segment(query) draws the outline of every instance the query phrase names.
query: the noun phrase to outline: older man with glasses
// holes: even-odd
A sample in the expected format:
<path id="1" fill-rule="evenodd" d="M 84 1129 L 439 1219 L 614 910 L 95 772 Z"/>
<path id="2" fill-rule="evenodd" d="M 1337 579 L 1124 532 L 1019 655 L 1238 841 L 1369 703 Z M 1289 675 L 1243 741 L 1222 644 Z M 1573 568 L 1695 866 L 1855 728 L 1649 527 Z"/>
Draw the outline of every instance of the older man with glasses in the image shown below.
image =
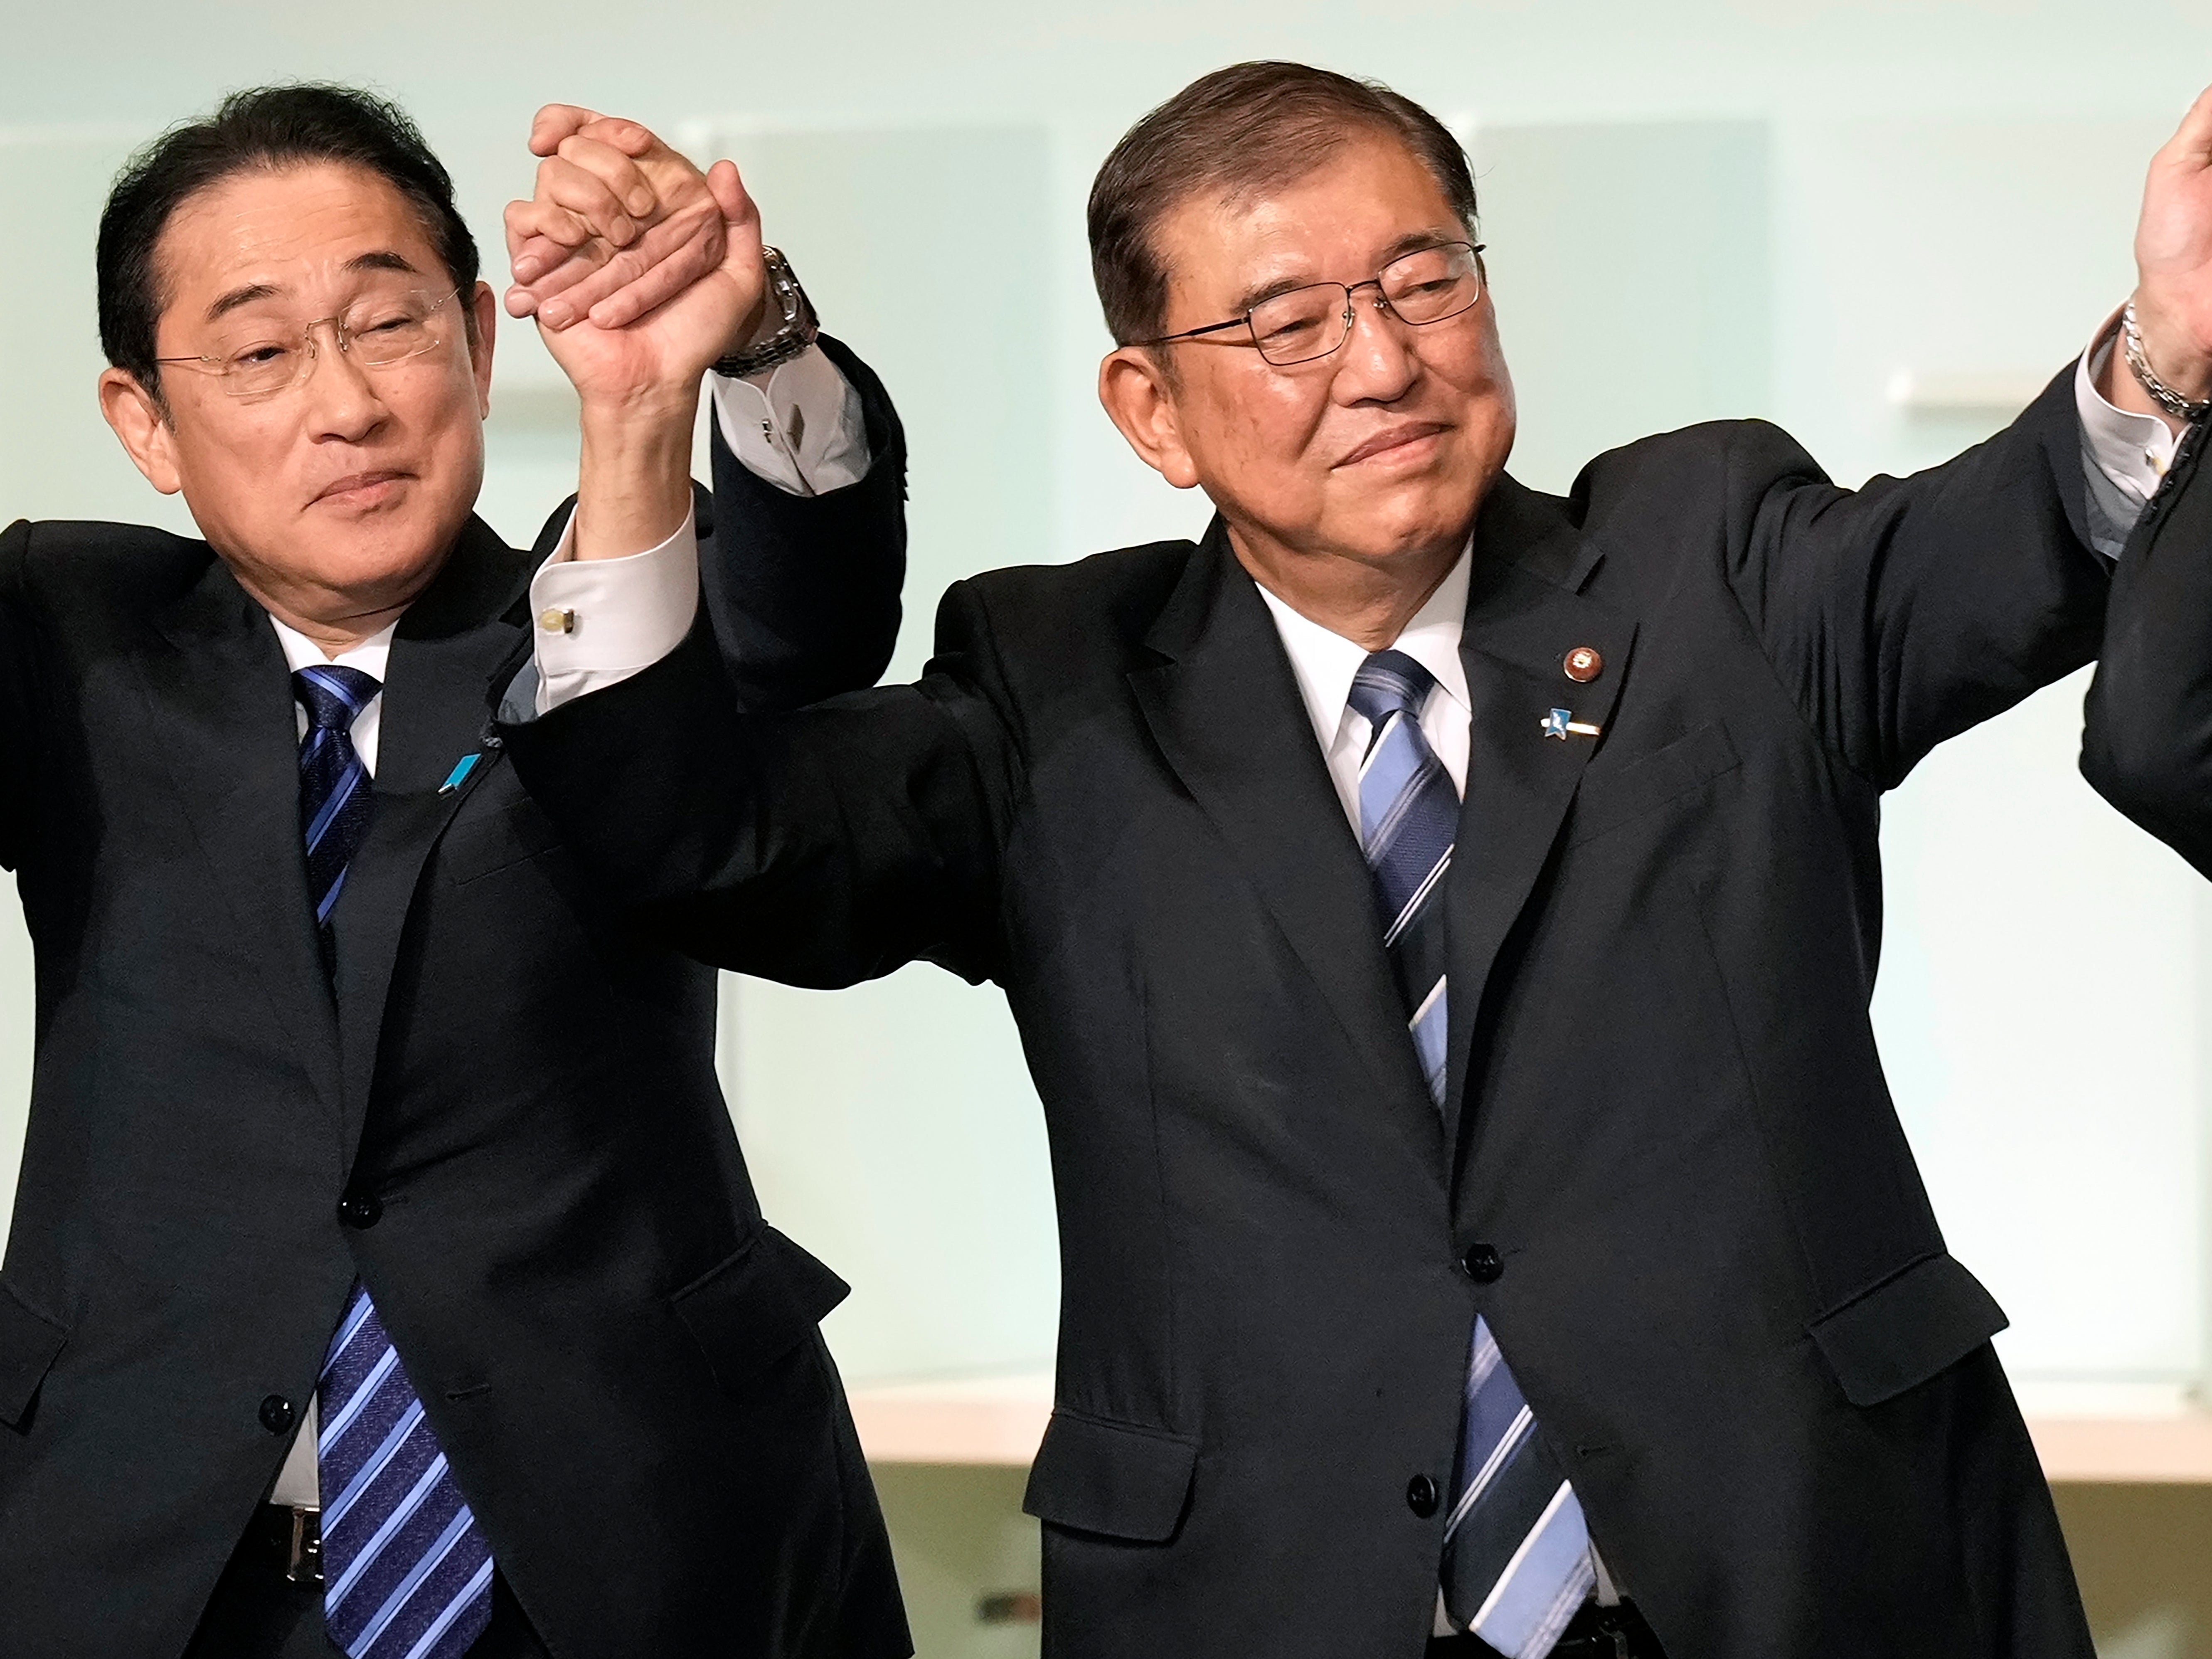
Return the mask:
<path id="1" fill-rule="evenodd" d="M 1099 375 L 1105 409 L 1144 460 L 1219 509 L 1206 537 L 975 577 L 946 595 L 927 676 L 786 716 L 745 714 L 725 690 L 707 629 L 641 675 L 503 728 L 537 798 L 640 918 L 727 966 L 811 985 L 848 984 L 921 957 L 1006 988 L 1048 1120 L 1064 1258 L 1057 1403 L 1028 1488 L 1043 1528 L 1046 1646 L 1058 1659 L 1437 1658 L 2090 1659 L 2092 1648 L 2049 1494 L 1990 1340 L 2005 1317 L 1944 1243 L 1885 1089 L 1867 1014 L 1880 939 L 1880 800 L 1934 745 L 2083 664 L 2096 650 L 2111 560 L 2203 484 L 2194 442 L 2144 488 L 2145 365 L 2186 388 L 2212 377 L 2212 94 L 2152 167 L 2126 368 L 2106 332 L 2002 434 L 1941 469 L 1844 490 L 1771 425 L 1716 422 L 1599 456 L 1563 499 L 1505 475 L 1516 414 L 1461 148 L 1427 111 L 1383 88 L 1298 64 L 1249 64 L 1206 76 L 1139 122 L 1104 162 L 1090 200 L 1092 267 L 1115 348 Z"/>
<path id="2" fill-rule="evenodd" d="M 709 182 L 635 131 L 552 110 L 538 132 L 539 196 L 510 214 L 547 291 L 648 314 L 622 327 L 573 320 L 561 347 L 584 423 L 580 495 L 525 556 L 477 520 L 496 307 L 444 169 L 396 108 L 343 88 L 246 91 L 154 143 L 118 180 L 101 222 L 98 267 L 106 415 L 149 482 L 185 500 L 204 541 L 115 524 L 17 524 L 0 537 L 0 863 L 15 870 L 36 953 L 38 1045 L 27 1144 L 0 1288 L 0 1656 L 214 1659 L 708 1654 L 896 1659 L 910 1651 L 883 1527 L 817 1320 L 846 1293 L 833 1273 L 763 1221 L 714 1078 L 714 975 L 611 906 L 503 763 L 489 700 L 537 632 L 547 693 L 617 679 L 665 648 L 598 607 L 619 572 L 713 611 L 732 695 L 770 708 L 869 684 L 892 649 L 902 566 L 902 447 L 890 406 L 860 363 L 769 294 L 796 289 L 727 164 Z M 691 420 L 707 366 L 732 439 L 711 505 L 667 459 L 662 419 Z"/>

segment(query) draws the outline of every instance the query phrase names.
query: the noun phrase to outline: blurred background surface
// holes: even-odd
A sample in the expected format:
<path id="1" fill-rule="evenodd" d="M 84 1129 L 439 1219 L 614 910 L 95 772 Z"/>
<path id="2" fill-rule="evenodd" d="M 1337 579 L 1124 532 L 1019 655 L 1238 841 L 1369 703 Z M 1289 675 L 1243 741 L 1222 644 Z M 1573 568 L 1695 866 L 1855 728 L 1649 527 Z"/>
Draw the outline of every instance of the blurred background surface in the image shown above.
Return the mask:
<path id="1" fill-rule="evenodd" d="M 302 76 L 369 83 L 405 103 L 454 171 L 495 282 L 504 277 L 498 209 L 530 184 L 529 116 L 554 98 L 641 117 L 701 157 L 734 155 L 827 320 L 887 379 L 912 434 L 914 556 L 898 676 L 923 661 L 936 595 L 963 573 L 1198 531 L 1206 514 L 1130 458 L 1092 398 L 1103 335 L 1088 282 L 1081 208 L 1092 170 L 1127 124 L 1197 73 L 1244 57 L 1294 57 L 1386 80 L 1444 116 L 1475 155 L 1500 324 L 1522 401 L 1516 475 L 1558 490 L 1597 449 L 1687 421 L 1758 414 L 1783 422 L 1842 481 L 1930 465 L 1993 431 L 2069 360 L 2132 284 L 2128 245 L 2144 165 L 2212 70 L 2212 12 L 2163 0 L 1960 0 L 1340 3 L 1104 0 L 1079 10 L 991 0 L 507 5 L 33 4 L 0 1 L 0 517 L 112 517 L 190 526 L 131 470 L 97 415 L 91 240 L 106 181 L 131 147 L 239 85 Z M 1939 751 L 1888 803 L 1888 932 L 1875 1012 L 1893 1089 L 1952 1244 L 2013 1316 L 2000 1346 L 2045 1446 L 2106 1659 L 2212 1656 L 2212 1430 L 2198 1406 L 2212 1377 L 2212 913 L 2204 883 L 2097 801 L 2074 771 L 2082 676 Z M 1036 1534 L 1018 1511 L 1020 1471 L 1048 1389 L 1058 1279 L 1044 1138 L 1001 998 L 917 968 L 844 998 L 728 981 L 723 1072 L 768 1212 L 855 1285 L 826 1327 L 869 1431 L 926 1659 L 1035 1653 Z M 574 483 L 573 403 L 527 328 L 501 336 L 483 515 L 521 541 Z M 12 905 L 0 915 L 0 1226 L 20 1154 L 31 1024 L 28 953 Z"/>

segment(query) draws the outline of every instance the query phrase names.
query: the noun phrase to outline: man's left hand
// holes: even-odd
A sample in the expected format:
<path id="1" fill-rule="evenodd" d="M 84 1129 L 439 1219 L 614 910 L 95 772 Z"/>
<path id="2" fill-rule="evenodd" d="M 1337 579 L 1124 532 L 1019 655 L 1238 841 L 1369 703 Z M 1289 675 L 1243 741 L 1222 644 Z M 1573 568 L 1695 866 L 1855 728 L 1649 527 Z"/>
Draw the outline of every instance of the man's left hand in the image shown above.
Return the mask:
<path id="1" fill-rule="evenodd" d="M 2157 154 L 2151 165 L 2135 244 L 2139 278 L 2135 301 L 2147 359 L 2160 380 L 2191 401 L 2212 395 L 2212 88 L 2198 97 L 2172 138 Z M 2116 382 L 2127 374 L 2123 367 L 2114 374 Z"/>

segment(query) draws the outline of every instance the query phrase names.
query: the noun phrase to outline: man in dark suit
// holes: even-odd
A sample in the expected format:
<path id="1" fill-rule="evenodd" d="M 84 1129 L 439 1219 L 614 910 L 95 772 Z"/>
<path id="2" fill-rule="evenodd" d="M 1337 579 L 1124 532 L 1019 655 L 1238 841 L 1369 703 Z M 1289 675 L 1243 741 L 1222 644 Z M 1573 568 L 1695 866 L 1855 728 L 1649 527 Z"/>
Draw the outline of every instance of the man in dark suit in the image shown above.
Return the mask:
<path id="1" fill-rule="evenodd" d="M 872 681 L 891 649 L 903 556 L 901 436 L 882 390 L 854 360 L 767 304 L 770 262 L 733 169 L 631 221 L 586 205 L 568 237 L 590 267 L 644 234 L 712 245 L 685 287 L 633 328 L 575 324 L 560 350 L 580 395 L 586 439 L 580 499 L 525 556 L 476 520 L 495 309 L 445 173 L 399 112 L 359 94 L 313 86 L 247 92 L 154 144 L 119 180 L 102 222 L 100 277 L 108 416 L 149 480 L 186 498 L 206 542 L 110 524 L 18 524 L 0 538 L 0 861 L 15 871 L 36 951 L 38 1043 L 28 1134 L 0 1292 L 0 1652 L 6 1659 L 563 1655 L 905 1656 L 910 1649 L 874 1495 L 817 1323 L 846 1287 L 762 1218 L 714 1078 L 714 976 L 606 902 L 502 762 L 488 699 L 538 625 L 549 685 L 605 683 L 658 650 L 599 616 L 594 584 L 622 579 L 705 593 L 735 697 L 781 708 Z M 721 458 L 720 544 L 682 471 L 641 477 L 630 393 L 648 386 L 688 419 L 711 359 L 718 406 L 789 410 L 788 374 L 829 394 L 805 441 L 767 421 L 772 453 Z M 640 204 L 683 163 L 569 123 L 540 193 L 618 192 Z"/>
<path id="2" fill-rule="evenodd" d="M 1065 1266 L 1056 1405 L 1028 1490 L 1043 1528 L 1047 1650 L 1059 1659 L 1220 1655 L 1716 1659 L 2090 1656 L 2089 1638 L 2038 1461 L 1989 1340 L 2004 1316 L 1946 1247 L 1886 1091 L 1868 1019 L 1880 925 L 1879 801 L 1931 747 L 2088 659 L 2129 514 L 2091 488 L 2085 434 L 2111 427 L 2109 364 L 2092 353 L 1991 442 L 1921 477 L 1839 489 L 1780 431 L 1751 421 L 1692 428 L 1599 457 L 1563 500 L 1504 477 L 1514 406 L 1481 268 L 1466 158 L 1433 117 L 1386 90 L 1296 65 L 1255 64 L 1206 76 L 1138 124 L 1103 166 L 1091 198 L 1092 264 L 1117 348 L 1102 368 L 1102 400 L 1141 457 L 1220 509 L 1206 537 L 974 578 L 946 595 L 927 676 L 786 716 L 744 714 L 721 683 L 710 620 L 653 668 L 505 729 L 530 790 L 623 900 L 713 961 L 806 985 L 842 986 L 921 957 L 1006 988 L 1049 1121 Z M 2183 229 L 2186 258 L 2145 258 L 2136 305 L 2150 357 L 2184 375 L 2210 368 L 2211 95 L 2176 141 L 2195 161 L 2154 173 L 2146 210 Z M 2189 456 L 2164 485 L 2178 502 L 2203 494 Z"/>

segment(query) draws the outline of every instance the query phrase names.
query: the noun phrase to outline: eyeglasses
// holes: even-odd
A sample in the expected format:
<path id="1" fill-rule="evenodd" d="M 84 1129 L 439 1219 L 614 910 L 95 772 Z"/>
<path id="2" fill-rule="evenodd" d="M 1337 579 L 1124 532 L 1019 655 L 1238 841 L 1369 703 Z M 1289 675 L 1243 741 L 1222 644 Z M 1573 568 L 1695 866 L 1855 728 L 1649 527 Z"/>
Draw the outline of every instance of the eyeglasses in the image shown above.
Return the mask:
<path id="1" fill-rule="evenodd" d="M 160 364 L 190 368 L 215 376 L 222 391 L 237 398 L 265 397 L 292 389 L 307 380 L 320 353 L 317 331 L 329 324 L 337 349 L 363 368 L 381 369 L 430 353 L 453 337 L 453 326 L 437 315 L 460 291 L 458 288 L 441 293 L 414 289 L 363 297 L 342 314 L 295 325 L 255 322 L 242 325 L 218 343 L 211 354 L 156 358 Z"/>
<path id="2" fill-rule="evenodd" d="M 1153 347 L 1242 328 L 1249 330 L 1250 339 L 1223 343 L 1255 347 L 1268 363 L 1285 367 L 1330 356 L 1348 339 L 1355 316 L 1353 295 L 1365 288 L 1376 289 L 1376 307 L 1413 326 L 1438 323 L 1473 308 L 1485 290 L 1480 244 L 1450 242 L 1412 252 L 1391 262 L 1375 277 L 1351 286 L 1330 282 L 1303 286 L 1264 300 L 1238 318 L 1133 344 Z"/>

